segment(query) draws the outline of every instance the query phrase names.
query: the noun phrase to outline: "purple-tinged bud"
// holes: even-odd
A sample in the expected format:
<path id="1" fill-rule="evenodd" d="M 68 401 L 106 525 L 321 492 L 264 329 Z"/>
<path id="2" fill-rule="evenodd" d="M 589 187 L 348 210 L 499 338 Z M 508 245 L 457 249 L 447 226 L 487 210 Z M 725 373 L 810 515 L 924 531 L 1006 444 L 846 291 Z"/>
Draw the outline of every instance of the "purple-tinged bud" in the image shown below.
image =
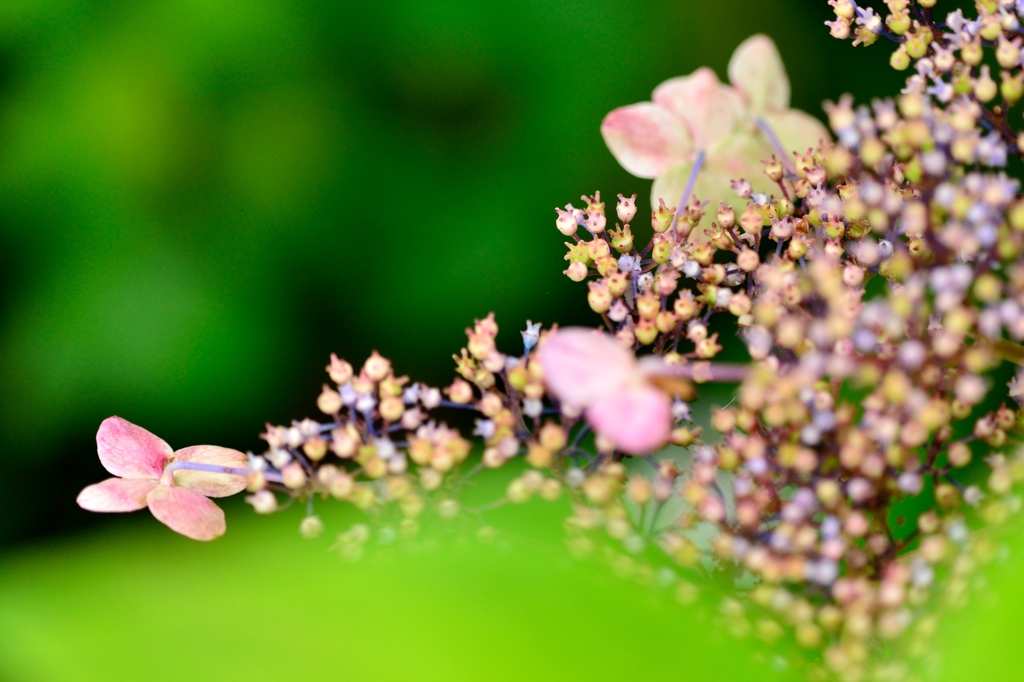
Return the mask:
<path id="1" fill-rule="evenodd" d="M 743 179 L 731 181 L 731 188 L 739 198 L 749 199 L 753 192 L 751 184 L 747 181 Z"/>
<path id="2" fill-rule="evenodd" d="M 910 495 L 918 495 L 923 489 L 923 478 L 918 472 L 903 472 L 898 478 L 897 484 L 901 491 Z"/>
<path id="3" fill-rule="evenodd" d="M 842 18 L 838 18 L 833 21 L 825 21 L 825 25 L 829 27 L 831 36 L 841 40 L 845 40 L 849 38 L 851 30 L 851 23 L 847 20 Z"/>
<path id="4" fill-rule="evenodd" d="M 855 13 L 855 4 L 850 0 L 829 0 L 828 4 L 833 7 L 833 10 L 836 16 L 842 19 L 849 20 L 853 20 Z"/>
<path id="5" fill-rule="evenodd" d="M 600 192 L 596 191 L 594 197 L 581 196 L 581 200 L 585 202 L 587 213 L 598 213 L 605 214 L 605 204 L 600 201 Z"/>
<path id="6" fill-rule="evenodd" d="M 604 231 L 606 226 L 606 216 L 602 213 L 591 213 L 588 217 L 585 224 L 586 229 L 595 234 L 598 234 Z"/>

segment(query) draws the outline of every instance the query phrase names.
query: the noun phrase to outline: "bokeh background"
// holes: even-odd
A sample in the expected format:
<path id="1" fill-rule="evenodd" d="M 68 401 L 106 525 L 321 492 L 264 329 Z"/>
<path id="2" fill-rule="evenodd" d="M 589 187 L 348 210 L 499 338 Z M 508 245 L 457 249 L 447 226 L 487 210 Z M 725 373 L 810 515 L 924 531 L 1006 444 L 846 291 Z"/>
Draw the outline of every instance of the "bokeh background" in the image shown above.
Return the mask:
<path id="1" fill-rule="evenodd" d="M 568 564 L 556 532 L 522 530 L 520 551 L 454 552 L 356 567 L 338 562 L 329 541 L 303 542 L 295 532 L 299 514 L 258 520 L 238 501 L 227 505 L 232 532 L 211 546 L 183 541 L 144 514 L 114 517 L 83 513 L 73 502 L 80 488 L 105 476 L 95 456 L 94 432 L 102 419 L 117 413 L 179 446 L 210 442 L 249 450 L 266 422 L 285 423 L 312 413 L 330 351 L 359 363 L 374 348 L 391 357 L 399 371 L 436 385 L 449 381 L 466 325 L 493 310 L 507 351 L 517 348 L 524 321 L 589 322 L 582 289 L 567 280 L 552 209 L 599 189 L 611 205 L 617 192 L 636 193 L 645 207 L 650 184 L 620 170 L 600 139 L 599 122 L 615 106 L 645 100 L 658 82 L 708 64 L 722 75 L 734 46 L 756 31 L 775 37 L 793 82 L 793 106 L 820 114 L 821 101 L 851 91 L 861 101 L 896 92 L 902 79 L 887 68 L 887 48 L 858 51 L 827 36 L 825 0 L 388 0 L 380 2 L 253 0 L 7 0 L 0 4 L 0 458 L 0 678 L 7 680 L 161 679 L 180 675 L 175 660 L 196 680 L 316 673 L 365 679 L 479 679 L 476 663 L 503 670 L 493 678 L 569 678 L 586 669 L 594 680 L 678 668 L 699 651 L 709 666 L 745 665 L 680 609 L 650 604 L 645 592 Z"/>
<path id="2" fill-rule="evenodd" d="M 563 240 L 553 228 L 554 208 L 599 189 L 613 206 L 615 193 L 637 193 L 645 206 L 651 182 L 630 177 L 612 158 L 598 133 L 601 118 L 615 106 L 648 99 L 659 82 L 709 64 L 722 75 L 734 46 L 756 31 L 775 37 L 793 81 L 794 106 L 820 114 L 822 100 L 851 90 L 862 100 L 894 92 L 901 79 L 887 68 L 886 48 L 858 51 L 830 38 L 822 23 L 831 13 L 825 1 L 722 0 L 716 3 L 638 0 L 392 0 L 376 3 L 257 0 L 143 0 L 119 3 L 13 0 L 0 5 L 0 446 L 8 485 L 0 500 L 0 544 L 71 532 L 106 519 L 76 509 L 74 494 L 103 473 L 94 453 L 94 430 L 113 413 L 145 426 L 178 447 L 203 441 L 254 449 L 264 422 L 285 423 L 312 413 L 330 351 L 359 363 L 374 347 L 394 360 L 397 370 L 436 385 L 448 382 L 467 324 L 494 310 L 508 351 L 517 347 L 525 321 L 591 321 L 582 289 L 563 277 Z"/>

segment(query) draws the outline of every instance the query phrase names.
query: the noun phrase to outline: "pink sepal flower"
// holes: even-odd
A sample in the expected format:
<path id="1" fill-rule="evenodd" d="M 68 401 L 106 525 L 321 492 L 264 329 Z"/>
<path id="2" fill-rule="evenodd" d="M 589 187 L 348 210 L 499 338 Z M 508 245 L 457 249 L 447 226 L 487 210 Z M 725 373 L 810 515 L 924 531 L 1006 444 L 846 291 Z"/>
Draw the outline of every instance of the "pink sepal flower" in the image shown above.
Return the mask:
<path id="1" fill-rule="evenodd" d="M 611 441 L 618 450 L 631 454 L 641 454 L 656 451 L 668 441 L 672 426 L 670 398 L 647 380 L 653 371 L 651 363 L 638 363 L 634 355 L 605 333 L 583 328 L 564 328 L 551 333 L 540 348 L 539 356 L 548 388 L 554 396 L 567 405 L 583 409 L 586 418 L 595 432 Z"/>
<path id="2" fill-rule="evenodd" d="M 712 69 L 700 68 L 690 75 L 665 81 L 654 90 L 651 101 L 613 109 L 602 122 L 602 133 L 612 154 L 626 170 L 641 178 L 654 178 L 651 206 L 657 206 L 660 198 L 673 207 L 679 202 L 699 151 L 705 151 L 705 162 L 693 191 L 701 200 L 710 200 L 713 209 L 723 200 L 741 212 L 747 204 L 728 189 L 732 179 L 745 178 L 756 192 L 770 193 L 778 190 L 764 174 L 761 163 L 776 151 L 756 123 L 763 118 L 787 151 L 803 152 L 830 138 L 824 126 L 815 118 L 799 110 L 790 109 L 790 83 L 775 44 L 765 35 L 755 35 L 743 42 L 734 52 L 728 66 L 730 85 L 722 84 Z"/>
<path id="3" fill-rule="evenodd" d="M 233 495 L 245 489 L 246 476 L 209 471 L 168 468 L 173 462 L 190 462 L 202 465 L 233 468 L 246 466 L 247 457 L 239 451 L 210 445 L 194 446 L 175 451 L 164 441 L 150 432 L 119 417 L 111 417 L 103 421 L 97 433 L 97 449 L 101 464 L 116 477 L 85 487 L 76 500 L 83 509 L 99 512 L 127 512 L 149 507 L 154 516 L 173 530 L 196 540 L 211 540 L 223 534 L 226 528 L 223 511 L 207 498 Z"/>

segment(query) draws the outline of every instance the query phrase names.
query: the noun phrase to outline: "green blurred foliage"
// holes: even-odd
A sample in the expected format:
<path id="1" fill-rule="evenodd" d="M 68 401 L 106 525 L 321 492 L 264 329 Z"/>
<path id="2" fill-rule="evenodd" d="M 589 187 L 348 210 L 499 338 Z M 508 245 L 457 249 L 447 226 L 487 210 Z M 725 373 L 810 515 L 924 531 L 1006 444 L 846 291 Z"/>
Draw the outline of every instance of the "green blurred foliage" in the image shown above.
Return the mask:
<path id="1" fill-rule="evenodd" d="M 458 681 L 679 679 L 784 681 L 791 677 L 749 656 L 745 644 L 709 627 L 698 606 L 682 606 L 672 600 L 671 591 L 639 586 L 613 577 L 605 566 L 572 561 L 562 545 L 525 535 L 501 535 L 490 545 L 433 527 L 428 540 L 375 548 L 361 563 L 347 564 L 327 548 L 331 540 L 304 541 L 295 533 L 298 511 L 270 519 L 232 518 L 230 533 L 213 544 L 196 543 L 167 532 L 151 533 L 141 524 L 123 523 L 44 551 L 27 551 L 4 567 L 4 589 L 0 594 L 0 678 L 8 682 L 107 682 L 111 680 L 270 680 L 317 679 Z"/>
<path id="2" fill-rule="evenodd" d="M 0 499 L 0 543 L 81 527 L 88 517 L 72 504 L 77 489 L 102 476 L 92 441 L 98 423 L 113 413 L 143 425 L 178 447 L 203 441 L 255 449 L 263 421 L 284 422 L 309 415 L 331 350 L 358 363 L 375 347 L 393 359 L 399 371 L 438 385 L 452 377 L 449 356 L 463 344 L 463 328 L 492 309 L 498 314 L 507 350 L 515 350 L 524 320 L 592 322 L 580 288 L 562 276 L 562 241 L 552 228 L 553 208 L 599 189 L 611 200 L 618 191 L 648 196 L 649 183 L 626 175 L 606 150 L 597 129 L 603 116 L 615 106 L 646 99 L 656 83 L 707 64 L 723 72 L 734 45 L 758 30 L 775 36 L 792 75 L 795 106 L 819 112 L 821 100 L 850 89 L 862 98 L 894 92 L 898 82 L 881 50 L 854 52 L 826 34 L 827 3 L 750 0 L 716 2 L 395 0 L 389 3 L 161 0 L 128 3 L 16 0 L 0 5 L 0 450 L 16 488 Z"/>

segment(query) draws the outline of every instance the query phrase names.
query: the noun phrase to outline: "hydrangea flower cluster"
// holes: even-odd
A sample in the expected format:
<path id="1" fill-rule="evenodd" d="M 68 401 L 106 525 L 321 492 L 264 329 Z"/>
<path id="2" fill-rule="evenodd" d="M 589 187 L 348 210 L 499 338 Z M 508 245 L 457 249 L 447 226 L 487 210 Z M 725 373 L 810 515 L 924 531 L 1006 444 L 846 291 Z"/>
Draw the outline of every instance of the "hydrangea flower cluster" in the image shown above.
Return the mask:
<path id="1" fill-rule="evenodd" d="M 1024 206 L 1019 183 L 1004 171 L 1010 157 L 1023 155 L 1024 138 L 1010 123 L 1009 111 L 1024 92 L 1020 27 L 1024 2 L 979 0 L 973 21 L 957 10 L 938 23 L 933 0 L 888 0 L 886 18 L 849 0 L 832 0 L 832 35 L 868 46 L 884 36 L 897 44 L 891 65 L 914 70 L 898 97 L 856 106 L 849 96 L 825 105 L 831 133 L 804 113 L 789 110 L 789 82 L 772 41 L 757 35 L 740 46 L 729 65 L 729 87 L 707 69 L 659 85 L 651 102 L 617 109 L 601 127 L 612 153 L 636 176 L 654 178 L 649 240 L 642 246 L 634 237 L 648 222 L 632 196 L 619 195 L 612 214 L 598 192 L 557 210 L 556 227 L 567 240 L 566 276 L 587 286 L 587 302 L 600 319 L 596 329 L 547 327 L 528 322 L 516 354 L 500 351 L 493 313 L 469 327 L 451 385 L 433 388 L 396 374 L 390 361 L 375 353 L 358 368 L 332 355 L 317 403 L 321 418 L 267 427 L 263 454 L 173 455 L 162 441 L 122 420 L 105 422 L 98 437 L 101 459 L 124 483 L 103 483 L 84 490 L 79 503 L 97 511 L 125 511 L 145 505 L 177 531 L 203 540 L 223 532 L 223 524 L 178 521 L 186 512 L 163 512 L 178 486 L 212 494 L 177 476 L 218 475 L 247 484 L 255 511 L 267 514 L 297 499 L 310 505 L 299 530 L 310 537 L 324 530 L 312 501 L 326 496 L 351 503 L 372 519 L 340 534 L 337 547 L 355 559 L 371 537 L 415 536 L 422 515 L 482 517 L 491 506 L 570 498 L 569 545 L 575 554 L 601 553 L 623 574 L 672 584 L 682 602 L 693 601 L 701 580 L 724 578 L 734 592 L 717 615 L 728 630 L 772 643 L 785 636 L 804 649 L 810 672 L 821 679 L 906 679 L 908 656 L 923 652 L 941 609 L 964 601 L 973 570 L 993 554 L 993 544 L 976 527 L 1002 523 L 1021 505 L 1013 487 L 1024 480 L 1024 457 L 1020 451 L 1022 380 L 1012 369 L 1024 360 Z M 467 508 L 459 494 L 469 478 L 510 465 L 517 469 L 502 498 L 484 507 Z M 698 426 L 691 415 L 708 381 L 735 386 L 734 399 Z M 144 470 L 110 468 L 108 452 L 146 451 Z M 475 429 L 468 437 L 443 421 L 454 409 L 475 413 Z M 1001 66 L 997 84 L 985 59 L 987 52 Z M 724 334 L 741 340 L 731 351 Z"/>

